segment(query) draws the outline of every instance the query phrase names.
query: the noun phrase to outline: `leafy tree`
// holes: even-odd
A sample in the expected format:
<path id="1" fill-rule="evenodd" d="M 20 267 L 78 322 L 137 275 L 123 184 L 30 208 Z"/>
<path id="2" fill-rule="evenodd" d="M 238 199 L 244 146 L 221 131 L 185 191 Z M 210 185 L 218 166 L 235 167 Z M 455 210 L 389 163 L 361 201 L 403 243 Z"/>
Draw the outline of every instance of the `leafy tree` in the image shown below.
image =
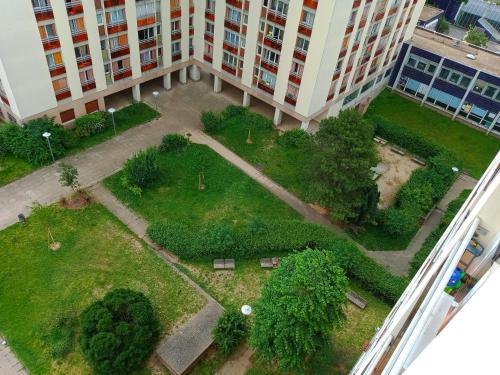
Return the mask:
<path id="1" fill-rule="evenodd" d="M 446 20 L 444 16 L 441 16 L 438 21 L 436 28 L 436 31 L 440 33 L 445 33 L 446 35 L 449 31 L 449 24 Z"/>
<path id="2" fill-rule="evenodd" d="M 78 172 L 77 168 L 70 164 L 62 163 L 59 170 L 60 174 L 59 182 L 60 182 L 62 186 L 71 187 L 76 193 L 78 190 L 80 185 L 78 179 Z"/>
<path id="3" fill-rule="evenodd" d="M 80 343 L 85 358 L 98 374 L 127 374 L 134 370 L 138 369 L 154 348 L 159 336 L 159 323 L 150 302 L 142 293 L 127 289 L 117 289 L 110 292 L 101 300 L 95 302 L 85 309 L 80 316 L 80 328 L 81 332 Z"/>
<path id="4" fill-rule="evenodd" d="M 366 193 L 373 185 L 371 168 L 377 164 L 377 156 L 373 141 L 374 130 L 372 125 L 364 120 L 354 108 L 345 111 L 341 111 L 337 118 L 329 118 L 321 121 L 319 130 L 314 136 L 311 148 L 309 169 L 307 168 L 311 183 L 309 191 L 310 197 L 318 201 L 323 205 L 332 209 L 332 218 L 349 221 L 354 221 L 358 217 L 361 207 L 366 204 Z"/>
<path id="5" fill-rule="evenodd" d="M 376 183 L 372 183 L 371 187 L 368 187 L 365 193 L 365 199 L 362 205 L 358 209 L 356 216 L 353 220 L 354 223 L 360 225 L 375 219 L 379 207 L 377 207 L 380 195 Z"/>
<path id="6" fill-rule="evenodd" d="M 345 319 L 344 309 L 346 301 L 347 279 L 342 269 L 337 266 L 332 253 L 328 251 L 307 249 L 301 252 L 283 258 L 279 267 L 273 271 L 270 278 L 262 290 L 262 295 L 255 306 L 255 323 L 251 332 L 250 345 L 256 349 L 258 354 L 268 360 L 277 359 L 281 369 L 288 370 L 303 371 L 310 360 L 325 346 L 330 343 L 333 328 L 339 326 Z"/>
<path id="7" fill-rule="evenodd" d="M 159 147 L 160 152 L 181 152 L 185 150 L 189 145 L 189 141 L 186 137 L 178 133 L 173 134 L 168 134 L 163 137 L 161 145 Z"/>
<path id="8" fill-rule="evenodd" d="M 229 355 L 244 339 L 247 333 L 246 317 L 239 311 L 235 309 L 227 309 L 219 319 L 212 333 L 215 345 L 226 355 Z"/>
<path id="9" fill-rule="evenodd" d="M 158 152 L 156 148 L 149 148 L 136 154 L 125 162 L 123 170 L 126 182 L 129 186 L 138 188 L 141 190 L 149 186 L 159 179 L 161 173 L 158 160 Z"/>
<path id="10" fill-rule="evenodd" d="M 465 37 L 465 40 L 469 43 L 482 47 L 486 46 L 486 45 L 489 40 L 486 34 L 480 31 L 475 27 L 471 25 Z"/>

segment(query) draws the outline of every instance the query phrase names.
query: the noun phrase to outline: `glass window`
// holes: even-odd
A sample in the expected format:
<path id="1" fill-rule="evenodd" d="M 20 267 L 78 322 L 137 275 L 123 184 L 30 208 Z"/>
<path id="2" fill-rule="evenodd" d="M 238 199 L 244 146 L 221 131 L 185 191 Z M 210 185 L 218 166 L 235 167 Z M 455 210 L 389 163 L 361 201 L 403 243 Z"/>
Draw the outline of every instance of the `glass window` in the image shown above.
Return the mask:
<path id="1" fill-rule="evenodd" d="M 455 72 L 452 72 L 450 76 L 449 77 L 449 81 L 453 83 L 458 83 L 459 80 L 461 76 L 459 76 L 461 75 Z"/>
<path id="2" fill-rule="evenodd" d="M 489 86 L 488 86 L 484 92 L 483 96 L 484 95 L 488 97 L 493 98 L 495 95 L 497 89 L 495 88 L 497 87 Z"/>
<path id="3" fill-rule="evenodd" d="M 426 64 L 424 62 L 420 61 L 417 64 L 417 69 L 422 70 L 420 71 L 424 71 L 426 67 Z"/>
<path id="4" fill-rule="evenodd" d="M 446 80 L 450 72 L 451 71 L 445 68 L 442 68 L 439 74 L 439 78 Z"/>
<path id="5" fill-rule="evenodd" d="M 467 88 L 469 85 L 471 81 L 471 78 L 464 76 L 462 76 L 462 78 L 460 82 L 460 86 L 461 86 L 465 88 Z"/>
<path id="6" fill-rule="evenodd" d="M 482 93 L 486 85 L 485 83 L 480 81 L 476 81 L 476 82 L 473 88 L 473 91 L 480 94 L 481 93 Z"/>
<path id="7" fill-rule="evenodd" d="M 436 65 L 432 64 L 429 64 L 427 67 L 427 71 L 432 74 L 434 73 L 436 69 Z"/>
<path id="8" fill-rule="evenodd" d="M 416 63 L 416 60 L 411 57 L 410 57 L 408 61 L 408 65 L 412 67 L 415 67 Z"/>

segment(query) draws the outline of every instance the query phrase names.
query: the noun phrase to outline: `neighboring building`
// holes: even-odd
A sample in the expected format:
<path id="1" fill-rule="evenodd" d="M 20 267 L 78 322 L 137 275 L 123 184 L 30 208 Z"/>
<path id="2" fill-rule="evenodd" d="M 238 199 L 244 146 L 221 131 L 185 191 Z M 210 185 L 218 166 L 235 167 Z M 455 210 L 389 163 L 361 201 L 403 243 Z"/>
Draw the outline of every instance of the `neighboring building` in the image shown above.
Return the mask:
<path id="1" fill-rule="evenodd" d="M 133 98 L 140 100 L 140 84 L 161 77 L 167 90 L 171 87 L 171 73 L 178 73 L 180 82 L 186 83 L 188 72 L 193 80 L 199 79 L 201 69 L 214 75 L 214 91 L 220 91 L 222 80 L 242 90 L 244 106 L 253 95 L 276 108 L 274 122 L 279 125 L 283 112 L 297 118 L 305 129 L 312 118 L 337 114 L 342 107 L 355 105 L 364 101 L 378 89 L 385 85 L 403 42 L 411 37 L 425 0 L 129 0 L 18 0 L 0 0 L 4 10 L 0 15 L 0 102 L 3 115 L 19 122 L 46 114 L 64 123 L 86 113 L 105 107 L 104 97 L 132 88 Z"/>
<path id="2" fill-rule="evenodd" d="M 440 9 L 431 6 L 425 5 L 422 10 L 417 25 L 418 26 L 435 31 L 438 24 L 440 18 L 444 15 L 444 11 Z"/>
<path id="3" fill-rule="evenodd" d="M 352 375 L 369 375 L 374 374 L 391 375 L 408 374 L 415 375 L 430 374 L 498 374 L 498 348 L 500 305 L 499 291 L 500 283 L 500 223 L 498 211 L 500 204 L 500 152 L 489 167 L 404 292 L 351 371 Z"/>
<path id="4" fill-rule="evenodd" d="M 450 115 L 453 119 L 457 118 L 474 125 L 488 132 L 493 132 L 500 135 L 500 54 L 468 44 L 428 30 L 417 28 L 412 38 L 404 44 L 389 83 L 393 88 L 410 96 L 423 104 L 429 105 Z"/>

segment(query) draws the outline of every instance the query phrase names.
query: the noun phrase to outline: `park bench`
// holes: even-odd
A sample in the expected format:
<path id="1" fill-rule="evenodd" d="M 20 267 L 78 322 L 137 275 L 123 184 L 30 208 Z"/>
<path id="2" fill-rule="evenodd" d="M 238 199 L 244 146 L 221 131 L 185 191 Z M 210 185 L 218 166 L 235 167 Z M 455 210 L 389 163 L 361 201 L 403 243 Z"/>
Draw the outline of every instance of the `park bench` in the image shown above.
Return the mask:
<path id="1" fill-rule="evenodd" d="M 235 260 L 233 259 L 215 259 L 213 263 L 213 266 L 215 270 L 234 269 L 235 269 Z"/>
<path id="2" fill-rule="evenodd" d="M 361 309 L 364 309 L 367 305 L 367 301 L 353 291 L 348 291 L 347 295 L 347 299 L 353 304 Z"/>
<path id="3" fill-rule="evenodd" d="M 426 165 L 426 161 L 422 158 L 418 156 L 414 156 L 411 160 L 416 163 L 420 165 L 424 166 Z"/>
<path id="4" fill-rule="evenodd" d="M 262 268 L 276 268 L 279 264 L 279 258 L 274 257 L 272 258 L 264 258 L 260 259 L 260 264 Z"/>
<path id="5" fill-rule="evenodd" d="M 387 140 L 384 139 L 380 137 L 376 136 L 373 138 L 375 142 L 380 144 L 383 145 L 387 144 Z"/>
<path id="6" fill-rule="evenodd" d="M 396 146 L 392 146 L 391 148 L 391 152 L 392 151 L 400 155 L 405 155 L 405 150 L 400 147 Z"/>

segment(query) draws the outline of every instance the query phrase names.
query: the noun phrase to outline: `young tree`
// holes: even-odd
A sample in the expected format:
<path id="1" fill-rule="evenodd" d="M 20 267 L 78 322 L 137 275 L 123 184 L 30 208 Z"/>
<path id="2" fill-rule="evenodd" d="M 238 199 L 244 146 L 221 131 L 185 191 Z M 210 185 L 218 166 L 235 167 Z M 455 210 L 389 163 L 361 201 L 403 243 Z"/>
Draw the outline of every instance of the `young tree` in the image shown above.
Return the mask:
<path id="1" fill-rule="evenodd" d="M 261 297 L 255 306 L 255 320 L 250 339 L 250 345 L 256 349 L 258 354 L 264 358 L 270 360 L 277 359 L 282 370 L 303 371 L 308 363 L 320 350 L 331 342 L 331 336 L 334 327 L 338 327 L 345 319 L 344 309 L 346 301 L 347 279 L 342 269 L 337 266 L 332 253 L 328 251 L 307 249 L 301 252 L 283 258 L 279 267 L 273 271 L 271 277 L 263 288 Z"/>
<path id="2" fill-rule="evenodd" d="M 446 20 L 444 16 L 441 16 L 438 21 L 436 28 L 436 30 L 437 32 L 447 34 L 449 31 L 449 24 Z"/>
<path id="3" fill-rule="evenodd" d="M 482 47 L 486 45 L 489 40 L 486 34 L 478 30 L 476 27 L 470 26 L 466 36 L 465 35 L 465 40 L 469 43 Z"/>
<path id="4" fill-rule="evenodd" d="M 353 108 L 345 111 L 341 111 L 338 117 L 325 119 L 320 123 L 320 127 L 313 139 L 311 147 L 309 168 L 307 168 L 311 183 L 309 193 L 311 197 L 332 210 L 332 218 L 349 221 L 353 221 L 358 217 L 360 208 L 366 204 L 367 197 L 366 193 L 373 185 L 371 167 L 376 165 L 378 159 L 373 141 L 374 130 L 372 125 L 363 120 L 362 116 Z"/>
<path id="5" fill-rule="evenodd" d="M 60 174 L 59 181 L 61 185 L 67 187 L 71 187 L 76 193 L 79 189 L 80 185 L 78 179 L 78 172 L 77 168 L 70 164 L 62 163 L 59 170 Z"/>
<path id="6" fill-rule="evenodd" d="M 155 148 L 149 148 L 139 152 L 125 162 L 123 170 L 128 184 L 143 189 L 149 186 L 158 180 L 161 174 L 158 157 L 158 150 Z"/>

